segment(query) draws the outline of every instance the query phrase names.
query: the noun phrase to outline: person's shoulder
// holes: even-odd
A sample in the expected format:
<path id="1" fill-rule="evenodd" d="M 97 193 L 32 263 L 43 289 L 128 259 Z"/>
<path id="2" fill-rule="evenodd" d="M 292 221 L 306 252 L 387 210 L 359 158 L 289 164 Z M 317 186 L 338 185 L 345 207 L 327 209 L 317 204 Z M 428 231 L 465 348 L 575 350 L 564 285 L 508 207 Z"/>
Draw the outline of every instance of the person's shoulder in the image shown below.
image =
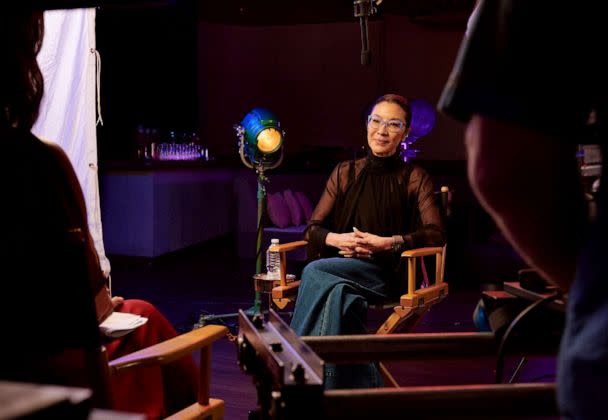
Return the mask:
<path id="1" fill-rule="evenodd" d="M 405 163 L 404 168 L 404 170 L 408 170 L 410 171 L 412 175 L 423 176 L 427 176 L 428 172 L 421 166 L 413 163 Z"/>
<path id="2" fill-rule="evenodd" d="M 17 129 L 11 129 L 6 135 L 12 145 L 23 150 L 24 155 L 49 155 L 61 159 L 67 159 L 67 155 L 63 149 L 59 145 L 52 141 L 34 134 L 28 131 Z M 5 137 L 5 133 L 3 133 L 3 137 Z"/>
<path id="3" fill-rule="evenodd" d="M 340 172 L 343 170 L 348 170 L 352 167 L 358 168 L 362 167 L 365 163 L 366 159 L 364 158 L 358 158 L 360 159 L 352 160 L 345 160 L 340 162 L 335 166 L 334 171 L 336 171 Z"/>
<path id="4" fill-rule="evenodd" d="M 59 154 L 48 142 L 44 141 L 29 131 L 16 128 L 12 128 L 4 131 L 0 134 L 7 153 L 12 156 L 19 156 L 22 158 L 18 161 L 10 161 L 6 163 L 9 165 L 21 165 L 23 161 L 29 162 L 34 166 L 38 166 L 42 168 L 46 168 L 53 162 L 59 160 L 54 156 Z"/>
<path id="5" fill-rule="evenodd" d="M 408 177 L 410 183 L 416 183 L 425 182 L 430 180 L 430 176 L 428 172 L 421 166 L 410 162 L 406 162 L 403 166 L 401 172 L 403 175 Z"/>
<path id="6" fill-rule="evenodd" d="M 37 137 L 37 138 L 43 146 L 48 152 L 59 160 L 64 161 L 69 159 L 66 153 L 60 145 L 48 139 L 41 137 Z"/>
<path id="7" fill-rule="evenodd" d="M 67 181 L 75 189 L 78 182 L 76 173 L 70 159 L 64 149 L 57 143 L 45 138 L 34 136 L 38 145 L 40 155 L 38 159 L 44 161 L 43 165 L 50 178 L 63 182 Z"/>
<path id="8" fill-rule="evenodd" d="M 366 163 L 368 159 L 367 157 L 362 157 L 357 159 L 349 161 L 350 162 L 355 162 L 353 163 L 357 166 L 360 166 Z"/>
<path id="9" fill-rule="evenodd" d="M 0 128 L 0 137 L 3 141 L 4 145 L 13 148 L 20 148 L 24 150 L 24 151 L 28 148 L 32 147 L 32 145 L 36 143 L 37 137 L 30 132 L 26 130 L 18 128 Z"/>
<path id="10" fill-rule="evenodd" d="M 71 176 L 74 171 L 72 164 L 67 154 L 63 148 L 57 143 L 45 138 L 37 137 L 40 143 L 45 150 L 47 155 L 53 163 L 60 167 L 61 170 Z"/>

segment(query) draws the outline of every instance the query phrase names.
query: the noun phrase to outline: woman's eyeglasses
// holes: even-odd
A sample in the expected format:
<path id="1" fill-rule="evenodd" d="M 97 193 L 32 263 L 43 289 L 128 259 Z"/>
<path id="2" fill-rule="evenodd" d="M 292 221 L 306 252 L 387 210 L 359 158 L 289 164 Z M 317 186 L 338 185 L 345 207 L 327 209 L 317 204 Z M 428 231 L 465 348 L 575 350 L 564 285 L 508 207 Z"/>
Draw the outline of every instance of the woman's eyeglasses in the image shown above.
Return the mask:
<path id="1" fill-rule="evenodd" d="M 381 125 L 385 125 L 390 133 L 397 133 L 402 131 L 405 127 L 405 123 L 398 119 L 392 119 L 384 120 L 374 115 L 368 115 L 368 127 L 372 129 L 380 129 Z"/>

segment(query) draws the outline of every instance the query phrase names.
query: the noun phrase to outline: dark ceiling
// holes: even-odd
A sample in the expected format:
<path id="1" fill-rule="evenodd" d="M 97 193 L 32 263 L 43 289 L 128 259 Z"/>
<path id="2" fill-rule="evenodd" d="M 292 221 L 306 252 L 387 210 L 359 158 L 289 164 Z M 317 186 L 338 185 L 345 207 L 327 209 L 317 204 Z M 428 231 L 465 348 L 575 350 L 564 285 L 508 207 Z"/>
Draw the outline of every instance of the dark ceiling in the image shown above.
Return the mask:
<path id="1" fill-rule="evenodd" d="M 202 17 L 208 20 L 226 23 L 253 24 L 318 23 L 323 22 L 349 21 L 354 18 L 353 0 L 296 1 L 292 0 L 223 0 L 214 2 L 204 1 L 199 3 L 199 10 Z M 427 19 L 431 18 L 443 20 L 458 19 L 468 16 L 473 7 L 475 0 L 384 0 L 378 7 L 378 16 L 385 14 L 392 14 L 405 15 L 415 19 Z"/>
<path id="2" fill-rule="evenodd" d="M 123 9 L 184 7 L 197 11 L 201 18 L 212 22 L 247 25 L 266 25 L 349 21 L 354 19 L 354 8 L 352 0 L 336 0 L 306 1 L 284 0 L 121 0 L 22 0 L 18 2 L 3 2 L 5 6 L 22 8 L 27 5 L 45 9 L 87 7 L 96 6 L 107 9 Z M 473 7 L 475 0 L 383 0 L 378 7 L 377 17 L 387 14 L 404 15 L 421 22 L 441 24 L 455 23 L 460 24 L 465 21 Z"/>

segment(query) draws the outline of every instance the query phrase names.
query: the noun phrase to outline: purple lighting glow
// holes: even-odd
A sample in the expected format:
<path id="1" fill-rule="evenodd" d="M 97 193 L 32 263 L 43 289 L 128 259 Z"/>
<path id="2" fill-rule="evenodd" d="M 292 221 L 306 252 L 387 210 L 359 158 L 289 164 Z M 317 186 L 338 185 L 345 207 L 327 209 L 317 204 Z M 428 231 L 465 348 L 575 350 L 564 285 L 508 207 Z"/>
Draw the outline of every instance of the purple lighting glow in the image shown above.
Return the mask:
<path id="1" fill-rule="evenodd" d="M 429 134 L 432 130 L 436 121 L 436 114 L 435 107 L 427 101 L 422 99 L 414 99 L 410 101 L 410 106 L 412 115 L 409 135 L 400 145 L 400 155 L 404 161 L 408 161 L 410 159 L 415 157 L 419 150 L 413 149 L 410 147 L 416 140 Z"/>

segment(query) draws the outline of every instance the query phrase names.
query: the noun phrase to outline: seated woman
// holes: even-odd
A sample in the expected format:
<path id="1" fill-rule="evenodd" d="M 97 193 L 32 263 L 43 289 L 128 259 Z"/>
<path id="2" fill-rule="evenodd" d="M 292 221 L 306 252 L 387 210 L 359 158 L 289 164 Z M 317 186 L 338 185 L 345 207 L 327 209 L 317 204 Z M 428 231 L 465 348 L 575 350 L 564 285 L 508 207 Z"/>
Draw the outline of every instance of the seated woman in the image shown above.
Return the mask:
<path id="1" fill-rule="evenodd" d="M 434 189 L 429 175 L 420 167 L 403 161 L 398 154 L 399 144 L 407 137 L 412 116 L 407 99 L 399 95 L 387 94 L 377 99 L 368 117 L 367 128 L 368 156 L 361 159 L 339 163 L 333 171 L 313 213 L 306 232 L 310 257 L 321 258 L 308 264 L 304 269 L 291 325 L 298 335 L 325 335 L 362 334 L 367 332 L 366 322 L 367 302 L 379 302 L 394 298 L 402 293 L 405 284 L 400 255 L 404 250 L 426 246 L 443 246 L 444 232 L 440 212 L 434 197 Z M 327 365 L 325 371 L 325 388 L 342 388 L 382 386 L 382 380 L 375 364 L 363 365 Z"/>
<path id="2" fill-rule="evenodd" d="M 13 273 L 3 284 L 3 303 L 0 307 L 0 317 L 4 320 L 3 335 L 6 339 L 1 351 L 0 379 L 70 385 L 91 386 L 96 374 L 89 372 L 81 349 L 97 349 L 104 343 L 110 360 L 175 336 L 176 332 L 168 321 L 148 302 L 110 297 L 88 227 L 85 201 L 76 175 L 66 154 L 59 146 L 39 140 L 30 131 L 37 116 L 43 89 L 43 81 L 36 59 L 43 37 L 43 18 L 40 12 L 0 13 L 0 54 L 3 58 L 0 74 L 0 139 L 6 159 L 0 167 L 3 186 L 2 239 L 0 243 L 0 263 L 5 273 Z M 192 357 L 188 356 L 163 368 L 152 367 L 115 374 L 111 379 L 113 409 L 145 413 L 148 418 L 157 418 L 195 401 L 197 369 Z M 114 310 L 135 313 L 148 318 L 148 322 L 122 338 L 112 339 L 101 336 L 97 325 Z"/>

